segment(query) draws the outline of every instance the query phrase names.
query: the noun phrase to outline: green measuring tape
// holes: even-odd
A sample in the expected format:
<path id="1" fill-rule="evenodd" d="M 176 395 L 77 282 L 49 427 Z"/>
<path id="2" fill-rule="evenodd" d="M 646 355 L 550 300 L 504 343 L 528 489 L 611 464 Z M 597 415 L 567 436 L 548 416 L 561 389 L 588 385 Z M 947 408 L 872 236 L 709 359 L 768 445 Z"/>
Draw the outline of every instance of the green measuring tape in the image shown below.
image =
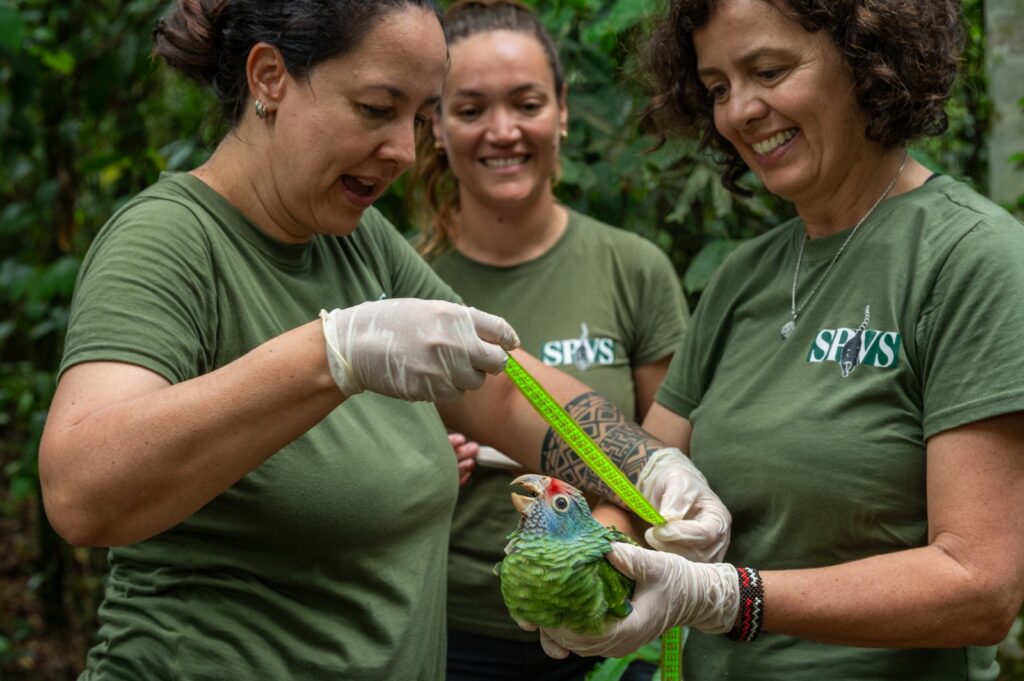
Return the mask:
<path id="1" fill-rule="evenodd" d="M 655 508 L 643 497 L 635 486 L 561 406 L 514 357 L 508 355 L 505 371 L 521 393 L 550 426 L 622 501 L 637 515 L 651 524 L 664 524 L 665 520 Z M 661 677 L 663 681 L 679 681 L 681 677 L 681 629 L 676 627 L 664 633 L 662 637 L 662 652 Z"/>
<path id="2" fill-rule="evenodd" d="M 665 520 L 643 496 L 625 475 L 552 397 L 510 354 L 504 370 L 530 404 L 537 410 L 553 429 L 633 512 L 651 524 L 664 524 Z"/>

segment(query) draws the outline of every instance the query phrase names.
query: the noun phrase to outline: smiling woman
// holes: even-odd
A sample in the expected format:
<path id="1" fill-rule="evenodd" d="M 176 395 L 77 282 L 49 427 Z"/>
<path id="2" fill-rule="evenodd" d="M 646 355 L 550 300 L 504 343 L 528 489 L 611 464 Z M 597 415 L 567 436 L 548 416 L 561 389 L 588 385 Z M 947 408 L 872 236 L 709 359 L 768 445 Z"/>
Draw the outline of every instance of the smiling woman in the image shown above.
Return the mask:
<path id="1" fill-rule="evenodd" d="M 832 224 L 852 225 L 858 216 L 834 215 L 837 194 L 843 202 L 846 187 L 871 188 L 871 177 L 858 175 L 857 169 L 874 175 L 879 165 L 894 166 L 888 149 L 854 133 L 865 129 L 869 118 L 858 104 L 852 72 L 826 31 L 809 33 L 780 7 L 760 1 L 753 3 L 726 3 L 716 10 L 717 19 L 693 33 L 700 82 L 713 100 L 714 127 L 745 164 L 756 173 L 768 190 L 797 204 L 808 221 L 811 234 L 824 234 Z M 891 172 L 873 178 L 882 188 Z M 813 212 L 823 210 L 822 202 L 829 204 L 828 214 L 818 217 Z M 867 156 L 879 157 L 871 163 L 864 160 Z M 820 101 L 830 102 L 830 107 L 819 106 Z"/>
<path id="2" fill-rule="evenodd" d="M 569 110 L 563 68 L 553 42 L 534 13 L 524 5 L 507 0 L 454 2 L 444 18 L 451 59 L 437 116 L 420 143 L 415 173 L 430 210 L 420 218 L 424 236 L 420 248 L 438 274 L 469 304 L 506 317 L 517 329 L 526 349 L 592 386 L 631 418 L 644 415 L 686 324 L 687 311 L 673 268 L 664 253 L 645 240 L 565 208 L 554 197 L 562 142 L 568 138 Z M 508 473 L 474 466 L 477 444 L 453 433 L 466 482 L 456 507 L 449 555 L 448 638 L 448 681 L 536 678 L 582 679 L 596 660 L 546 658 L 536 633 L 522 631 L 509 615 L 491 568 L 504 557 L 505 536 L 517 525 L 517 514 L 507 503 Z M 636 663 L 625 679 L 650 678 L 653 668 Z M 607 520 L 608 508 L 597 507 L 594 516 Z M 489 431 L 483 444 L 501 447 Z"/>
<path id="3" fill-rule="evenodd" d="M 1024 358 L 1016 340 L 1024 333 L 1024 226 L 963 183 L 925 169 L 906 149 L 911 140 L 945 128 L 943 106 L 955 75 L 963 37 L 959 0 L 912 3 L 898 0 L 671 0 L 649 43 L 648 63 L 658 92 L 648 112 L 660 131 L 697 135 L 724 163 L 723 183 L 732 190 L 749 169 L 772 191 L 794 203 L 798 216 L 736 249 L 720 267 L 694 315 L 694 332 L 684 339 L 643 425 L 648 431 L 688 451 L 735 517 L 726 563 L 704 565 L 633 547 L 614 550 L 612 564 L 637 580 L 633 617 L 592 638 L 554 629 L 542 633 L 562 649 L 584 654 L 615 654 L 678 624 L 692 627 L 683 656 L 685 679 L 994 680 L 1000 675 L 994 654 L 1024 602 L 1024 533 L 1006 531 L 1006 519 L 1024 516 Z"/>

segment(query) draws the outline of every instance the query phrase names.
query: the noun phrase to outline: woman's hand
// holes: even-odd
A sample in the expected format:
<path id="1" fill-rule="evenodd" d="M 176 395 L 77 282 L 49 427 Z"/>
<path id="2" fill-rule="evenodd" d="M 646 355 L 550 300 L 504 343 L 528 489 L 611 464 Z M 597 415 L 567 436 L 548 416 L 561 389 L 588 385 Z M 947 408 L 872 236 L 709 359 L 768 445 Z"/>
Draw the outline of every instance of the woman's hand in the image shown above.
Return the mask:
<path id="1" fill-rule="evenodd" d="M 644 533 L 647 543 L 654 548 L 678 554 L 699 562 L 714 562 L 722 559 L 729 545 L 731 521 L 731 514 L 709 486 L 706 479 L 686 455 L 676 448 L 668 447 L 653 452 L 639 476 L 637 486 L 642 495 L 651 503 L 666 520 L 665 524 L 653 526 Z"/>
<path id="2" fill-rule="evenodd" d="M 732 629 L 739 607 L 739 582 L 735 567 L 726 563 L 705 564 L 692 562 L 683 557 L 616 542 L 607 559 L 622 573 L 636 581 L 636 590 L 632 598 L 633 610 L 621 620 L 609 620 L 608 628 L 600 636 L 589 636 L 562 629 L 541 629 L 541 644 L 550 656 L 560 658 L 567 656 L 570 651 L 584 656 L 597 655 L 620 657 L 630 653 L 674 627 L 692 627 L 708 634 L 722 634 Z"/>
<path id="3" fill-rule="evenodd" d="M 621 620 L 609 619 L 609 627 L 600 636 L 584 635 L 565 629 L 540 629 L 542 646 L 549 656 L 562 659 L 572 652 L 585 656 L 621 657 L 634 651 L 674 626 L 690 626 L 707 633 L 715 634 L 729 631 L 735 623 L 739 607 L 739 586 L 737 570 L 731 565 L 723 563 L 707 564 L 695 563 L 673 554 L 649 550 L 623 543 L 615 543 L 607 558 L 621 572 L 636 581 L 631 613 Z"/>
<path id="4" fill-rule="evenodd" d="M 480 447 L 478 443 L 467 439 L 466 436 L 460 433 L 449 433 L 448 438 L 454 450 L 457 463 L 459 478 L 459 487 L 464 486 L 477 466 L 476 459 L 480 451 Z"/>
<path id="5" fill-rule="evenodd" d="M 518 337 L 510 325 L 501 318 L 472 308 L 438 300 L 392 299 L 364 303 L 348 308 L 321 313 L 331 375 L 343 393 L 348 396 L 367 390 L 407 400 L 438 401 L 456 399 L 465 391 L 479 388 L 483 384 L 486 373 L 497 374 L 504 368 L 507 352 L 519 346 Z"/>

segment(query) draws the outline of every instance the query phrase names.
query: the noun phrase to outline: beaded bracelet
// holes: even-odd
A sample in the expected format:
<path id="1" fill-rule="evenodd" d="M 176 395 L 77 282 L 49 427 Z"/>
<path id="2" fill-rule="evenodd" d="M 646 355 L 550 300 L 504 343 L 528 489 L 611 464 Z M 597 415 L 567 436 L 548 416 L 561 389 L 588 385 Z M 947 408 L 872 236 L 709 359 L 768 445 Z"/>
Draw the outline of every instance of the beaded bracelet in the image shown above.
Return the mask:
<path id="1" fill-rule="evenodd" d="M 737 569 L 739 580 L 739 612 L 734 627 L 726 634 L 729 639 L 736 641 L 756 641 L 761 629 L 764 601 L 764 593 L 762 581 L 758 571 L 751 567 L 741 567 Z"/>

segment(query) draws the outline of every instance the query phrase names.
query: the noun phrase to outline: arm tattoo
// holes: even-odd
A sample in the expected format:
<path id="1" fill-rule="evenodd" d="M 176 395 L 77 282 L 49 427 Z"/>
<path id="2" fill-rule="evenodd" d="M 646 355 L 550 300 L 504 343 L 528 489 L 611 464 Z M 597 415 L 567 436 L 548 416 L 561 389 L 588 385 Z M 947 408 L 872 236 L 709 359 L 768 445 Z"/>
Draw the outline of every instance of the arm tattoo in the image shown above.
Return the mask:
<path id="1" fill-rule="evenodd" d="M 598 393 L 590 392 L 578 396 L 565 406 L 566 411 L 624 473 L 635 484 L 649 455 L 664 445 L 644 431 L 636 424 L 626 419 L 618 408 Z M 612 492 L 562 438 L 549 428 L 543 443 L 540 461 L 542 473 L 561 479 L 582 489 L 610 498 L 614 496 Z"/>

